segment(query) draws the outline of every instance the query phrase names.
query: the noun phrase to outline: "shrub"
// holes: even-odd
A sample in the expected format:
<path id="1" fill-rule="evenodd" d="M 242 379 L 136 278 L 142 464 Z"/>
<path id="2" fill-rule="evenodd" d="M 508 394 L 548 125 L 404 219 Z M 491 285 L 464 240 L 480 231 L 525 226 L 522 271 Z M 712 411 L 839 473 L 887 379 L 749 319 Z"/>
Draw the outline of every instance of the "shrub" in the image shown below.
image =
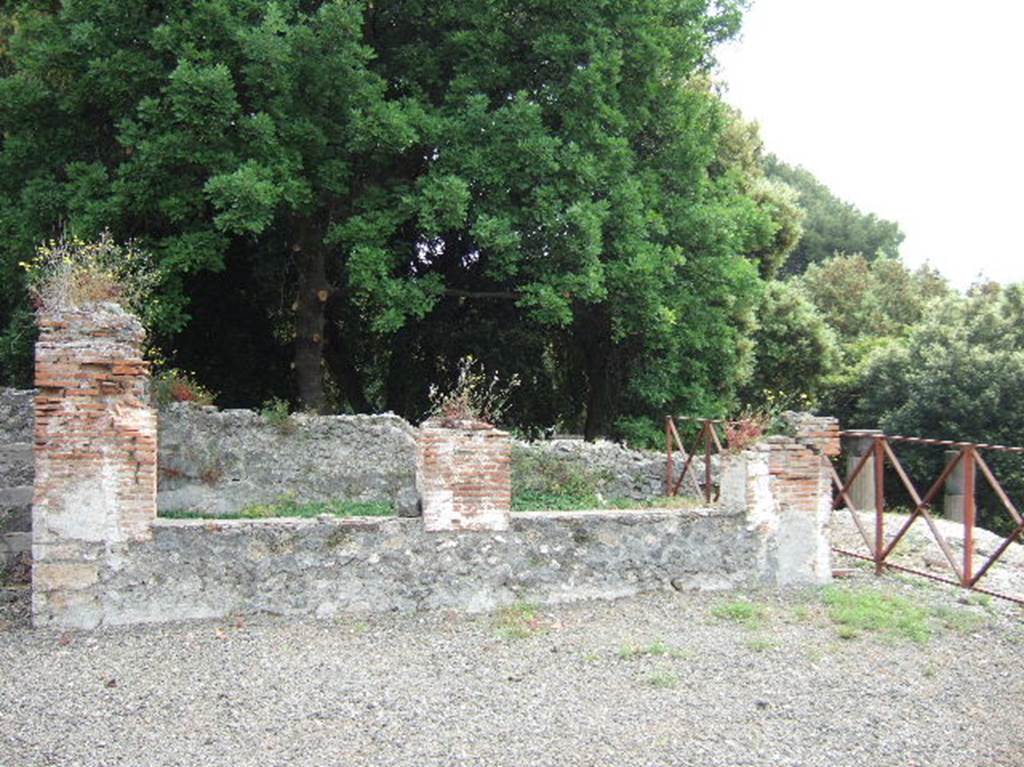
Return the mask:
<path id="1" fill-rule="evenodd" d="M 292 423 L 290 419 L 290 410 L 288 401 L 282 398 L 276 397 L 264 402 L 259 412 L 264 421 L 270 425 L 275 427 L 282 431 L 292 431 Z"/>
<path id="2" fill-rule="evenodd" d="M 124 245 L 116 243 L 109 231 L 104 231 L 96 242 L 88 242 L 79 238 L 63 236 L 57 240 L 51 240 L 39 246 L 32 260 L 21 264 L 27 274 L 27 286 L 36 307 L 57 310 L 76 309 L 93 303 L 109 301 L 117 302 L 142 317 L 147 313 L 147 303 L 160 279 L 159 271 L 148 254 L 138 249 L 130 242 Z"/>
<path id="3" fill-rule="evenodd" d="M 520 385 L 519 377 L 514 375 L 506 382 L 502 382 L 497 374 L 489 375 L 473 356 L 467 356 L 460 359 L 455 383 L 445 391 L 435 385 L 430 385 L 429 396 L 432 416 L 440 418 L 443 425 L 450 426 L 460 421 L 477 420 L 495 424 L 501 420 L 507 410 L 512 392 Z"/>
<path id="4" fill-rule="evenodd" d="M 176 402 L 188 402 L 198 405 L 209 405 L 213 403 L 215 395 L 196 380 L 193 374 L 173 368 L 158 373 L 152 380 L 152 398 L 157 407 L 163 407 Z"/>

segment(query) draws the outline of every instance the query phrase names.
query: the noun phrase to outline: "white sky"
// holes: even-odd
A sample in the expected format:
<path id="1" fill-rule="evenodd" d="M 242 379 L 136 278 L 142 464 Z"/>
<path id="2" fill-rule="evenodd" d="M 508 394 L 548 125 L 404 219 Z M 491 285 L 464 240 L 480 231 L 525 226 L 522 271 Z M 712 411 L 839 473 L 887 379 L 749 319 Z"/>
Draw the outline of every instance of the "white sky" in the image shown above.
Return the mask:
<path id="1" fill-rule="evenodd" d="M 788 163 L 804 166 L 841 198 L 879 216 L 897 221 L 907 235 L 900 252 L 911 267 L 928 261 L 963 289 L 981 273 L 1000 282 L 1024 281 L 1024 95 L 1024 0 L 756 0 L 745 18 L 742 39 L 719 50 L 720 74 L 728 86 L 726 99 L 760 125 L 766 148 Z"/>

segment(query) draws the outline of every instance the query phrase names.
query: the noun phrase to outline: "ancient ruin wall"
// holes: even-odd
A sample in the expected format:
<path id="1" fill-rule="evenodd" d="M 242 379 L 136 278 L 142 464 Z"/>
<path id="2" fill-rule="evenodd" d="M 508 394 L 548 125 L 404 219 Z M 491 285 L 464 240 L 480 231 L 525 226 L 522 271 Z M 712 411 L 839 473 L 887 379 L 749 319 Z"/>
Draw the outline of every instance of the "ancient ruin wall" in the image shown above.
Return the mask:
<path id="1" fill-rule="evenodd" d="M 223 410 L 182 403 L 160 410 L 159 510 L 190 510 L 214 515 L 237 511 L 252 504 L 267 504 L 288 499 L 300 502 L 342 500 L 389 502 L 401 516 L 414 516 L 419 512 L 416 485 L 416 429 L 399 417 L 390 414 L 325 416 L 296 414 L 281 422 L 273 422 L 251 410 Z"/>
<path id="2" fill-rule="evenodd" d="M 33 411 L 35 391 L 31 390 L 0 389 L 0 577 L 13 582 L 27 582 L 30 576 L 31 558 L 31 516 L 34 470 L 33 443 Z"/>
<path id="3" fill-rule="evenodd" d="M 95 588 L 101 572 L 118 556 L 113 548 L 149 538 L 156 513 L 157 465 L 156 413 L 148 406 L 148 365 L 142 358 L 143 330 L 138 320 L 114 304 L 101 304 L 85 310 L 46 313 L 39 316 L 40 337 L 36 345 L 35 468 L 33 511 L 33 614 L 36 625 L 90 625 L 101 620 L 103 607 Z"/>

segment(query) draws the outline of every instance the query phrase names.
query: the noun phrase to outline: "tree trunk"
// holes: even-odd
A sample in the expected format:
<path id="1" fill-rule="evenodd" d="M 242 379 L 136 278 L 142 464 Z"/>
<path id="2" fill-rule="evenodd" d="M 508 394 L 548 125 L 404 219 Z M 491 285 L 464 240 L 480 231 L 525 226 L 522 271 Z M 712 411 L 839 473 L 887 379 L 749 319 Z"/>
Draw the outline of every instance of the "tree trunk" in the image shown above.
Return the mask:
<path id="1" fill-rule="evenodd" d="M 320 244 L 303 242 L 294 246 L 298 277 L 298 293 L 296 303 L 296 330 L 294 362 L 300 409 L 321 413 L 325 412 L 326 402 L 322 368 L 324 341 L 325 307 L 329 292 L 326 276 L 324 253 Z"/>
<path id="2" fill-rule="evenodd" d="M 587 442 L 609 434 L 613 409 L 612 380 L 613 371 L 612 352 L 610 337 L 610 322 L 601 308 L 596 307 L 584 312 L 578 312 L 575 327 L 575 334 L 583 354 L 587 381 L 586 412 L 584 427 L 584 437 Z"/>
<path id="3" fill-rule="evenodd" d="M 342 314 L 344 295 L 338 291 L 334 291 L 326 306 L 326 320 L 325 331 L 326 337 L 325 360 L 333 378 L 344 393 L 351 409 L 357 413 L 369 413 L 373 409 L 366 396 L 362 377 L 354 362 L 349 344 L 346 342 L 344 330 L 342 326 Z"/>

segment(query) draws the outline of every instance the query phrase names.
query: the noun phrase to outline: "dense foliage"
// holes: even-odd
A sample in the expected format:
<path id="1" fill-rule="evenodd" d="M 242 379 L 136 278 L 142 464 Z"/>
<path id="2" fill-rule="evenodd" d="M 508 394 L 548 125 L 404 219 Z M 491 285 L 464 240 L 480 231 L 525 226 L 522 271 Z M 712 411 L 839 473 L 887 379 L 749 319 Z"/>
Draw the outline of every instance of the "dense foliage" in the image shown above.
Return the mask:
<path id="1" fill-rule="evenodd" d="M 42 239 L 64 229 L 88 239 L 107 226 L 119 240 L 131 237 L 155 256 L 163 275 L 152 328 L 169 362 L 194 371 L 229 404 L 250 404 L 285 393 L 307 409 L 391 409 L 415 419 L 425 413 L 428 384 L 453 376 L 456 360 L 473 353 L 489 369 L 523 380 L 514 408 L 523 427 L 559 422 L 595 436 L 673 408 L 719 412 L 729 405 L 748 360 L 746 334 L 762 278 L 776 269 L 798 234 L 792 198 L 743 155 L 734 114 L 719 101 L 707 78 L 713 46 L 738 29 L 740 3 L 656 0 L 512 3 L 205 0 L 197 3 L 82 0 L 65 4 L 11 3 L 5 11 L 0 84 L 0 249 L 4 379 L 25 383 L 32 319 L 16 264 Z"/>
<path id="2" fill-rule="evenodd" d="M 772 155 L 765 157 L 765 167 L 769 178 L 784 183 L 796 191 L 798 203 L 806 213 L 803 237 L 786 262 L 783 273 L 791 275 L 803 273 L 811 264 L 820 264 L 838 253 L 860 254 L 870 259 L 877 257 L 895 258 L 904 236 L 897 223 L 879 218 L 873 214 L 862 212 L 852 204 L 836 197 L 829 189 L 804 168 L 788 165 Z"/>
<path id="3" fill-rule="evenodd" d="M 288 0 L 82 0 L 52 4 L 18 0 L 0 5 L 0 384 L 29 385 L 34 331 L 29 262 L 40 244 L 67 235 L 67 242 L 127 242 L 150 264 L 144 313 L 164 396 L 245 406 L 347 411 L 391 410 L 417 421 L 429 412 L 431 384 L 448 391 L 468 356 L 502 381 L 519 381 L 507 404 L 510 424 L 528 432 L 550 427 L 652 443 L 665 412 L 708 416 L 811 402 L 853 426 L 1021 444 L 1024 414 L 1015 395 L 1024 370 L 1022 289 L 981 286 L 964 298 L 931 269 L 908 270 L 899 260 L 900 228 L 839 199 L 809 173 L 764 155 L 757 128 L 720 100 L 711 76 L 714 46 L 737 32 L 743 0 L 583 0 L 579 2 Z M 1002 465 L 1015 491 L 1024 491 L 1024 472 Z"/>

